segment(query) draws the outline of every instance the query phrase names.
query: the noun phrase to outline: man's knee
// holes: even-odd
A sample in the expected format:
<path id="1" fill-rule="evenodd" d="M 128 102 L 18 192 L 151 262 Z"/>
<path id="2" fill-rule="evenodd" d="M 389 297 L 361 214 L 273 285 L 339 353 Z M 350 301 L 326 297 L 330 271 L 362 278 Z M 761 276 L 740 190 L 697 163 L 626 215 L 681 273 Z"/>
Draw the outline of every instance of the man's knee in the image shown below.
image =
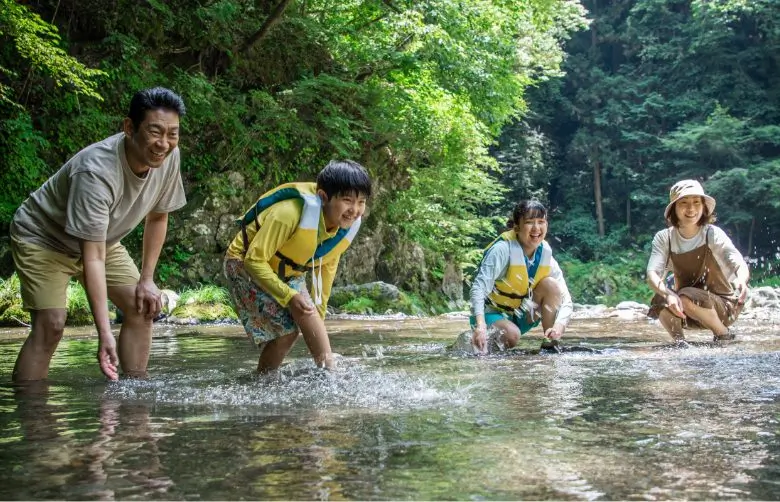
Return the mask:
<path id="1" fill-rule="evenodd" d="M 66 311 L 55 311 L 47 310 L 32 313 L 32 333 L 39 341 L 48 345 L 56 345 L 61 339 L 64 333 L 66 315 Z"/>
<path id="2" fill-rule="evenodd" d="M 147 328 L 151 330 L 153 326 L 153 319 L 147 315 L 138 313 L 137 309 L 133 308 L 126 311 L 122 310 L 122 317 L 121 317 L 123 325 L 129 325 L 137 327 Z"/>

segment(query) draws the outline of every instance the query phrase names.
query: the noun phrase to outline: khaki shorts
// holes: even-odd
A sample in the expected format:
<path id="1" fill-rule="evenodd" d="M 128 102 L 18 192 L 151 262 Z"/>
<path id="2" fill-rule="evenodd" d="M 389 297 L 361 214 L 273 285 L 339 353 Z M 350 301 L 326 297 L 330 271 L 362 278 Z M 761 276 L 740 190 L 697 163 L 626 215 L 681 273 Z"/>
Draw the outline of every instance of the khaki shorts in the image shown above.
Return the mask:
<path id="1" fill-rule="evenodd" d="M 11 235 L 11 249 L 15 267 L 21 283 L 21 292 L 24 308 L 28 310 L 57 309 L 65 309 L 67 305 L 67 287 L 70 279 L 75 278 L 83 283 L 83 266 L 81 258 L 73 257 L 20 240 Z M 137 284 L 140 277 L 139 271 L 123 245 L 118 243 L 106 249 L 106 283 L 108 287 L 131 285 Z"/>

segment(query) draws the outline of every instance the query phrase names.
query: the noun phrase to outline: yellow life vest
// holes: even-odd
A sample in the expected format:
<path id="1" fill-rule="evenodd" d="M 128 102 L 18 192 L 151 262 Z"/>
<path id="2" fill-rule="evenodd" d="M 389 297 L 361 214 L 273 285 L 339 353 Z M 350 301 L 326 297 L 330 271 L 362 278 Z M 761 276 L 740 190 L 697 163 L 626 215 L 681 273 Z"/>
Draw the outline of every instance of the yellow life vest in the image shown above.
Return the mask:
<path id="1" fill-rule="evenodd" d="M 360 217 L 347 229 L 339 228 L 335 235 L 318 243 L 318 232 L 323 203 L 317 193 L 316 183 L 288 183 L 279 186 L 261 196 L 255 204 L 237 222 L 241 227 L 244 243 L 244 253 L 248 251 L 249 244 L 246 229 L 253 222 L 259 230 L 258 216 L 275 204 L 282 201 L 297 198 L 303 201 L 302 213 L 297 227 L 293 234 L 281 247 L 268 263 L 283 281 L 293 277 L 303 275 L 308 268 L 319 267 L 325 259 L 342 254 L 349 247 L 360 227 L 361 221 Z"/>
<path id="2" fill-rule="evenodd" d="M 493 290 L 488 296 L 490 303 L 498 309 L 511 312 L 520 308 L 524 299 L 532 295 L 532 291 L 535 285 L 550 274 L 550 266 L 552 258 L 552 249 L 545 240 L 536 250 L 532 260 L 527 259 L 522 247 L 518 241 L 514 229 L 503 233 L 488 246 L 488 250 L 500 240 L 504 240 L 509 243 L 510 251 L 509 263 L 505 277 L 496 281 Z"/>

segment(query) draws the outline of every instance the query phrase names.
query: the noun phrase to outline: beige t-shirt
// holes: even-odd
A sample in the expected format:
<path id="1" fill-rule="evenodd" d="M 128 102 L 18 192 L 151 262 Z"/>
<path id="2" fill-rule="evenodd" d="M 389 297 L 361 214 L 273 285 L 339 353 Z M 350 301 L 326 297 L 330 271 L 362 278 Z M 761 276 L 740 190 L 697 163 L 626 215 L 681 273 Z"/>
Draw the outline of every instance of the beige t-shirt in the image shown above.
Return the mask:
<path id="1" fill-rule="evenodd" d="M 72 256 L 80 256 L 79 240 L 105 241 L 107 246 L 113 245 L 130 232 L 151 212 L 166 213 L 179 209 L 187 204 L 180 173 L 180 155 L 178 147 L 166 159 L 161 167 L 150 169 L 144 179 L 133 173 L 127 162 L 124 147 L 124 133 L 119 133 L 87 147 L 79 152 L 25 200 L 16 212 L 11 227 L 11 233 L 21 240 Z"/>

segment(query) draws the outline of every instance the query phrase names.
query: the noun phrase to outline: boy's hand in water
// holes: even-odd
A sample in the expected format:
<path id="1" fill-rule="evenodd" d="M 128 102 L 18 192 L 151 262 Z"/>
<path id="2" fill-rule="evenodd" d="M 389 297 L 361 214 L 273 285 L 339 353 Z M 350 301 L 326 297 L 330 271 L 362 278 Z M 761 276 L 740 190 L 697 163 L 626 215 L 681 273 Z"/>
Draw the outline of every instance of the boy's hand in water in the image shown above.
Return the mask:
<path id="1" fill-rule="evenodd" d="M 472 338 L 472 342 L 475 347 L 482 353 L 486 352 L 487 342 L 487 329 L 486 325 L 482 324 L 477 324 L 473 331 Z"/>
<path id="2" fill-rule="evenodd" d="M 299 292 L 291 299 L 288 305 L 293 314 L 298 316 L 309 315 L 316 313 L 316 309 L 312 302 Z"/>

